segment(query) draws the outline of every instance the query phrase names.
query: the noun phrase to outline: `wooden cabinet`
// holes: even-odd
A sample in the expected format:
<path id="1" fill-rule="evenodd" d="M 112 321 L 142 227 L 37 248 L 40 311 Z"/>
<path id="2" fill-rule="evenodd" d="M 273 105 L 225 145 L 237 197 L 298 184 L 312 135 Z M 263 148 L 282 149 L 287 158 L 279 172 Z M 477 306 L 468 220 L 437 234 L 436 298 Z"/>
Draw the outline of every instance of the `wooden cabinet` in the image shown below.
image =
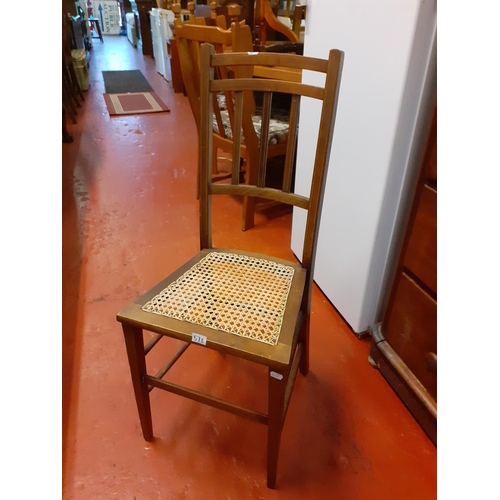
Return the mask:
<path id="1" fill-rule="evenodd" d="M 374 330 L 370 356 L 370 362 L 377 367 L 410 410 L 434 443 L 436 443 L 437 403 L 437 139 L 436 135 L 437 113 L 435 109 L 419 178 L 405 234 L 400 257 L 382 321 Z"/>
<path id="2" fill-rule="evenodd" d="M 143 55 L 153 56 L 153 50 L 151 26 L 151 22 L 149 14 L 152 8 L 156 8 L 156 1 L 152 0 L 130 0 L 130 3 L 132 11 L 136 16 L 136 23 L 138 39 L 138 47 L 142 47 L 142 51 Z"/>
<path id="3" fill-rule="evenodd" d="M 184 93 L 184 82 L 183 84 L 181 69 L 176 39 L 172 38 L 167 40 L 167 47 L 166 70 L 166 78 L 170 83 L 175 93 Z"/>

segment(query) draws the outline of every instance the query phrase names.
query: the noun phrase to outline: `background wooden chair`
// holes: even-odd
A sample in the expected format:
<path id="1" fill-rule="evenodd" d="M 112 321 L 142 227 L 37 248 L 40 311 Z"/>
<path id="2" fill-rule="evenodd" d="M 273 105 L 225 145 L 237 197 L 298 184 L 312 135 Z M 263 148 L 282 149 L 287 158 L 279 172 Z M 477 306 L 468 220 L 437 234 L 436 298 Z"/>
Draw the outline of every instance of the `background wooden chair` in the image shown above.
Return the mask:
<path id="1" fill-rule="evenodd" d="M 201 48 L 200 121 L 200 252 L 152 289 L 122 310 L 116 317 L 122 324 L 136 400 L 144 439 L 151 442 L 153 435 L 149 391 L 153 388 L 159 388 L 268 425 L 267 468 L 267 483 L 269 488 L 275 488 L 279 447 L 284 421 L 297 372 L 307 373 L 309 368 L 308 351 L 311 297 L 316 244 L 327 169 L 329 162 L 343 56 L 341 51 L 331 49 L 328 61 L 291 54 L 255 53 L 235 53 L 217 54 L 214 45 L 203 44 Z M 297 129 L 300 98 L 304 96 L 322 101 L 322 112 L 309 197 L 291 193 L 285 181 L 283 189 L 265 188 L 262 180 L 265 176 L 266 162 L 260 161 L 257 185 L 239 184 L 239 160 L 233 156 L 231 183 L 212 183 L 213 102 L 219 92 L 234 92 L 236 105 L 233 133 L 236 146 L 242 141 L 241 126 L 246 96 L 255 91 L 262 91 L 266 97 L 276 91 L 290 93 L 292 97 L 293 135 Z M 212 247 L 211 197 L 226 194 L 268 198 L 307 210 L 307 219 L 301 263 L 287 261 L 267 255 Z M 260 364 L 268 368 L 268 414 L 241 407 L 162 379 L 186 349 L 193 343 Z M 289 66 L 326 73 L 324 87 L 272 80 L 246 78 L 253 64 Z M 146 355 L 165 336 L 185 342 L 175 356 L 155 375 L 147 374 Z M 296 141 L 291 140 L 287 152 L 286 167 L 287 177 L 291 174 Z M 143 329 L 157 334 L 145 347 Z M 225 78 L 233 71 L 232 78 Z"/>
<path id="2" fill-rule="evenodd" d="M 303 31 L 301 24 L 302 20 L 305 19 L 305 5 L 297 5 L 296 0 L 281 0 L 277 9 L 276 16 L 278 20 L 284 24 L 294 32 L 299 40 L 300 40 L 301 31 Z M 285 7 L 281 9 L 280 7 Z"/>
<path id="3" fill-rule="evenodd" d="M 217 1 L 213 1 L 208 5 L 200 5 L 193 2 L 188 2 L 187 7 L 189 13 L 187 22 L 194 24 L 212 26 L 217 26 L 223 29 L 228 29 L 233 22 L 240 22 L 242 25 L 247 23 L 241 13 L 241 8 L 237 3 L 232 3 L 224 8 L 217 7 Z M 176 2 L 172 9 L 174 13 L 179 13 L 176 19 L 179 19 L 182 10 L 179 2 Z"/>
<path id="4" fill-rule="evenodd" d="M 217 53 L 222 53 L 228 50 L 246 52 L 252 52 L 251 30 L 247 25 L 233 22 L 230 30 L 223 30 L 214 26 L 201 26 L 194 17 L 190 22 L 176 22 L 175 31 L 176 41 L 186 93 L 199 131 L 200 117 L 200 86 L 199 51 L 202 43 L 212 43 Z M 244 139 L 236 146 L 233 140 L 232 133 L 232 124 L 234 120 L 234 96 L 228 92 L 214 100 L 214 122 L 215 132 L 213 138 L 213 180 L 223 180 L 231 175 L 227 170 L 223 171 L 218 168 L 217 155 L 220 150 L 238 159 L 244 169 L 247 183 L 255 184 L 257 180 L 256 174 L 259 157 L 258 151 L 261 134 L 260 124 L 262 108 L 257 108 L 253 95 L 248 93 L 243 112 L 242 126 Z M 289 115 L 281 110 L 273 109 L 266 160 L 284 156 L 287 149 Z M 244 196 L 243 201 L 242 229 L 246 230 L 254 226 L 255 199 Z M 247 77 L 252 78 L 252 69 L 247 67 Z"/>
<path id="5" fill-rule="evenodd" d="M 225 20 L 225 25 L 221 23 L 216 24 L 225 29 L 229 28 L 232 22 L 240 22 L 242 21 L 252 29 L 254 24 L 253 15 L 253 2 L 248 2 L 248 0 L 220 0 L 218 1 L 212 1 L 210 5 L 215 9 L 218 18 L 220 17 Z M 238 6 L 237 10 L 233 9 Z"/>
<path id="6" fill-rule="evenodd" d="M 293 26 L 293 14 L 288 26 L 278 19 L 278 5 L 273 6 L 272 0 L 256 0 L 256 12 L 255 16 L 256 20 L 255 36 L 254 36 L 256 45 L 264 46 L 271 41 L 287 41 L 295 44 L 300 41 L 300 30 L 294 31 Z M 287 8 L 290 12 L 290 7 Z"/>

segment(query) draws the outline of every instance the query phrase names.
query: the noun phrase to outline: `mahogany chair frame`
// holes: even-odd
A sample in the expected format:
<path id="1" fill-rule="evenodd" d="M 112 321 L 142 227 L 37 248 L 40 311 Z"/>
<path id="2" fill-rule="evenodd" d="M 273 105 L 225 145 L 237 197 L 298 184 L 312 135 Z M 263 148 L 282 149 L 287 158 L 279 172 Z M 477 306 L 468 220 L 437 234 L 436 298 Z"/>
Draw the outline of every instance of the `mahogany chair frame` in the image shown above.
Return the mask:
<path id="1" fill-rule="evenodd" d="M 344 52 L 332 49 L 327 60 L 288 54 L 260 53 L 234 53 L 218 54 L 213 45 L 202 44 L 200 56 L 201 65 L 200 149 L 200 252 L 155 287 L 119 312 L 116 319 L 122 323 L 136 401 L 144 439 L 151 442 L 153 435 L 149 393 L 154 388 L 159 388 L 258 422 L 268 425 L 267 465 L 267 486 L 275 489 L 280 439 L 295 379 L 299 369 L 305 376 L 309 368 L 309 346 L 310 312 L 314 265 L 320 217 L 333 134 Z M 236 110 L 235 124 L 242 123 L 244 96 L 253 91 L 291 93 L 297 107 L 302 96 L 322 100 L 322 111 L 309 196 L 298 195 L 288 190 L 265 187 L 262 181 L 265 162 L 260 163 L 257 185 L 239 184 L 239 163 L 234 160 L 231 182 L 226 184 L 212 183 L 213 114 L 212 95 L 221 92 L 235 92 Z M 240 255 L 254 256 L 293 267 L 294 273 L 278 340 L 274 346 L 256 340 L 142 310 L 145 304 L 190 269 L 210 252 L 229 252 Z M 211 197 L 221 195 L 244 195 L 270 199 L 300 207 L 308 212 L 301 263 L 242 251 L 217 249 L 212 246 Z M 269 376 L 268 410 L 266 414 L 231 404 L 218 398 L 163 380 L 164 376 L 191 343 L 196 343 L 201 336 L 205 338 L 204 347 L 249 360 L 267 367 Z M 300 68 L 326 74 L 324 87 L 320 87 L 299 83 L 249 78 L 245 76 L 246 70 L 257 64 Z M 185 342 L 173 358 L 155 375 L 147 374 L 146 355 L 165 336 Z M 157 335 L 144 347 L 143 329 Z M 234 78 L 223 78 L 226 68 L 234 70 Z M 236 143 L 241 140 L 241 126 L 234 129 Z M 292 161 L 287 159 L 287 174 L 291 175 Z M 298 125 L 298 112 L 294 117 L 294 131 Z M 289 148 L 288 153 L 294 155 L 294 148 Z"/>

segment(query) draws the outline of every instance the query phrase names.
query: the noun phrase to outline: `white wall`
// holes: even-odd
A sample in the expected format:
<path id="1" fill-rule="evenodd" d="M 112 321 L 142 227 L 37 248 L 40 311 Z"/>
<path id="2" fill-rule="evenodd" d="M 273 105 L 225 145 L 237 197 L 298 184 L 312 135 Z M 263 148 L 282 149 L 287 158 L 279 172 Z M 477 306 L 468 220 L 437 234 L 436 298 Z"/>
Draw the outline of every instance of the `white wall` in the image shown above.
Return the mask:
<path id="1" fill-rule="evenodd" d="M 436 0 L 308 0 L 304 55 L 326 58 L 330 48 L 342 49 L 345 55 L 338 110 L 321 224 L 315 274 L 315 281 L 357 334 L 373 327 L 393 255 L 395 225 L 421 151 L 422 131 L 433 90 L 430 86 L 435 63 Z M 309 185 L 317 128 L 309 125 L 317 119 L 320 108 L 310 99 L 302 101 L 297 160 L 296 191 L 304 194 L 303 186 Z M 294 213 L 292 233 L 292 248 L 299 257 L 302 250 L 300 240 L 305 223 L 304 211 L 297 209 Z M 315 74 L 304 74 L 304 83 L 315 83 Z"/>

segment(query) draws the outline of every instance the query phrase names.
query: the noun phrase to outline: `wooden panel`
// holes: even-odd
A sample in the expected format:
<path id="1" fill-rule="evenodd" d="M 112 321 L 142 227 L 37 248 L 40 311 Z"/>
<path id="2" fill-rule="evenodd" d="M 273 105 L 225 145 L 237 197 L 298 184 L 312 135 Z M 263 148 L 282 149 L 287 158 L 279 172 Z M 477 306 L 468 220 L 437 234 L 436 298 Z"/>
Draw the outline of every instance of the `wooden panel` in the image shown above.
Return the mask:
<path id="1" fill-rule="evenodd" d="M 143 55 L 153 56 L 152 37 L 149 13 L 153 7 L 156 7 L 156 3 L 151 0 L 132 0 L 131 3 L 132 10 L 137 13 L 139 22 L 139 29 Z"/>
<path id="2" fill-rule="evenodd" d="M 404 266 L 409 270 L 435 293 L 437 293 L 437 192 L 426 184 L 423 189 L 419 202 L 415 220 L 412 229 L 410 238 L 404 259 Z"/>
<path id="3" fill-rule="evenodd" d="M 369 359 L 371 364 L 378 369 L 411 412 L 435 445 L 437 444 L 437 404 L 433 398 L 421 384 L 421 383 L 413 374 L 406 365 L 394 351 L 388 342 L 385 340 L 377 344 L 372 342 Z"/>
<path id="4" fill-rule="evenodd" d="M 370 356 L 372 366 L 378 368 L 435 444 L 437 437 L 437 245 L 437 110 L 435 107 L 432 119 L 414 198 L 396 271 L 382 323 L 372 331 L 373 339 Z"/>
<path id="5" fill-rule="evenodd" d="M 416 282 L 403 273 L 400 278 L 396 295 L 388 320 L 384 328 L 383 334 L 394 350 L 404 361 L 408 367 L 433 397 L 437 398 L 437 302 L 419 286 Z"/>
<path id="6" fill-rule="evenodd" d="M 167 62 L 170 66 L 170 83 L 175 93 L 184 93 L 184 84 L 182 78 L 179 56 L 177 47 L 177 43 L 175 39 L 167 39 L 167 45 L 168 55 Z"/>
<path id="7" fill-rule="evenodd" d="M 426 169 L 426 174 L 429 180 L 437 182 L 437 143 L 435 135 L 432 142 L 429 146 L 431 149 L 429 153 L 428 162 Z"/>

